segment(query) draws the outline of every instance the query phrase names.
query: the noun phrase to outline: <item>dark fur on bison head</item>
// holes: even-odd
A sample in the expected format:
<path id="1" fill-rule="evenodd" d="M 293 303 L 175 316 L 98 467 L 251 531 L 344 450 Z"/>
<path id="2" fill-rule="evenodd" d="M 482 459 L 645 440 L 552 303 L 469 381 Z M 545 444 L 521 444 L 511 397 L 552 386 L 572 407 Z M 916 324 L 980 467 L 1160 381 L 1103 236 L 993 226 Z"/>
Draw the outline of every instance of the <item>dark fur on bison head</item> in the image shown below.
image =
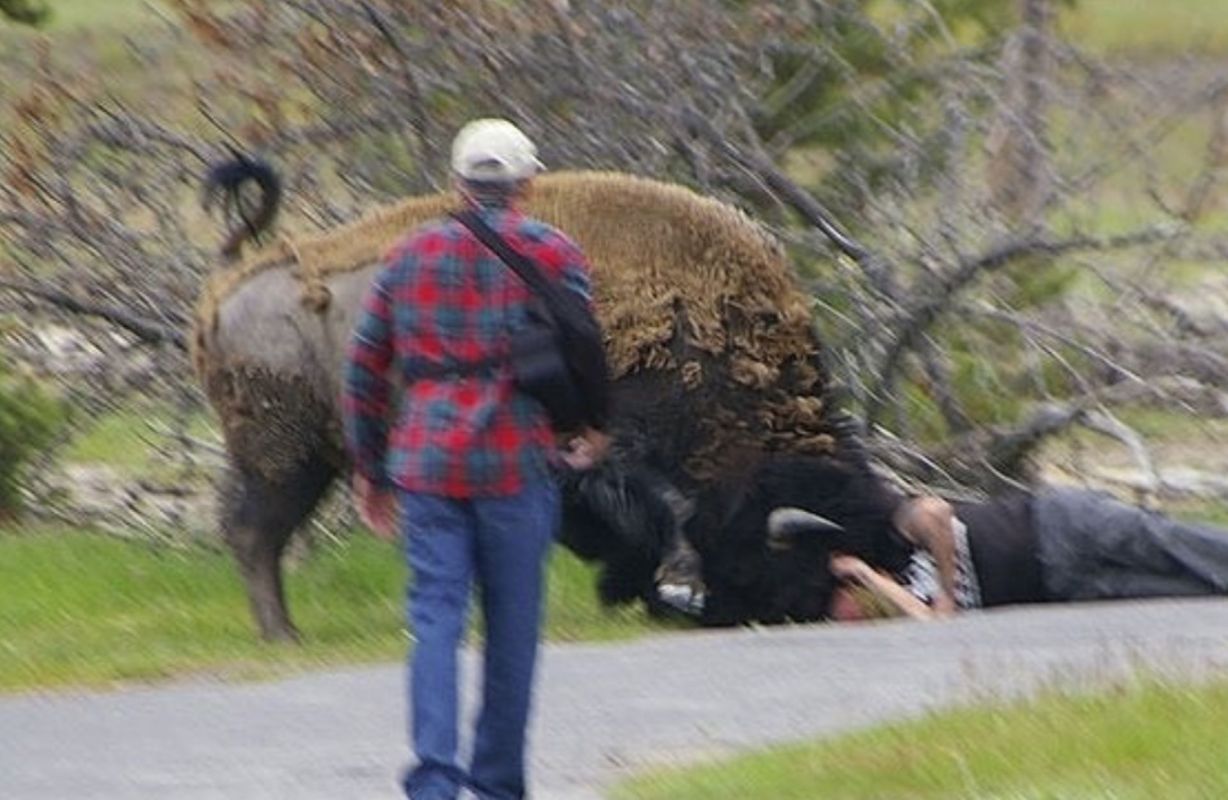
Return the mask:
<path id="1" fill-rule="evenodd" d="M 599 564 L 598 591 L 603 603 L 613 605 L 644 599 L 655 608 L 657 571 L 665 554 L 670 547 L 676 523 L 670 507 L 663 499 L 664 484 L 652 473 L 643 469 L 627 471 L 616 466 L 603 465 L 589 472 L 567 472 L 560 477 L 563 490 L 563 510 L 562 543 L 583 559 Z"/>
<path id="2" fill-rule="evenodd" d="M 703 507 L 725 506 L 720 520 L 696 519 L 689 535 L 703 559 L 703 574 L 707 592 L 703 620 L 708 625 L 728 625 L 751 621 L 771 623 L 825 619 L 835 585 L 827 563 L 833 551 L 852 554 L 889 569 L 901 570 L 909 550 L 895 532 L 890 520 L 898 499 L 864 464 L 846 462 L 829 457 L 781 456 L 765 461 L 741 487 L 729 487 L 722 502 L 714 500 Z M 777 508 L 795 508 L 814 513 L 840 526 L 839 532 L 795 536 L 785 541 L 769 541 L 768 517 Z"/>

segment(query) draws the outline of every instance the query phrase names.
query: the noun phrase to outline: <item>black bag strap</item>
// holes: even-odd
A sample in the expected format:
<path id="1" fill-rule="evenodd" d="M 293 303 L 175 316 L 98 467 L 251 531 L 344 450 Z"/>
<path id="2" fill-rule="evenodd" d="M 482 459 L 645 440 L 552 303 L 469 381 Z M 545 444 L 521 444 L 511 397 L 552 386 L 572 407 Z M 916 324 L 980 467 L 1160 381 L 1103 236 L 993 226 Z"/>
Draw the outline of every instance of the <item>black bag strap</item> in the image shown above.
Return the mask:
<path id="1" fill-rule="evenodd" d="M 483 220 L 476 210 L 468 209 L 450 215 L 467 228 L 511 269 L 542 299 L 555 324 L 567 332 L 564 351 L 568 364 L 586 399 L 588 420 L 593 427 L 600 429 L 605 426 L 610 407 L 608 368 L 600 328 L 587 305 L 578 295 L 572 296 L 560 283 L 548 280 L 533 261 L 515 249 Z"/>
<path id="2" fill-rule="evenodd" d="M 467 209 L 450 215 L 473 233 L 483 244 L 493 252 L 535 292 L 545 300 L 551 311 L 557 315 L 557 307 L 556 286 L 545 277 L 535 263 L 510 245 L 505 238 L 487 224 L 475 209 Z"/>

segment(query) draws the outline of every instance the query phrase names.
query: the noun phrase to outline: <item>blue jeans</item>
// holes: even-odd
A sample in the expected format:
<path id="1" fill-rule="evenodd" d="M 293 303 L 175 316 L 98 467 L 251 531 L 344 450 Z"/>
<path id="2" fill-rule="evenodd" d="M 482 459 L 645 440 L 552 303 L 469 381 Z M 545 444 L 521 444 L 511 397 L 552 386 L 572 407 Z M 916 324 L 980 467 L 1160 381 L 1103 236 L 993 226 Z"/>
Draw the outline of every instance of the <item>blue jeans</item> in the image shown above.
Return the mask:
<path id="1" fill-rule="evenodd" d="M 525 797 L 525 740 L 542 613 L 545 559 L 559 523 L 560 507 L 558 488 L 549 480 L 528 486 L 513 496 L 460 499 L 406 492 L 400 495 L 408 561 L 412 569 L 408 616 L 415 640 L 410 669 L 411 736 L 418 763 L 403 780 L 406 794 L 414 800 L 453 800 L 464 785 L 484 800 L 508 800 Z M 458 649 L 465 631 L 471 585 L 476 577 L 486 629 L 482 705 L 476 728 L 472 761 L 467 771 L 458 763 Z"/>

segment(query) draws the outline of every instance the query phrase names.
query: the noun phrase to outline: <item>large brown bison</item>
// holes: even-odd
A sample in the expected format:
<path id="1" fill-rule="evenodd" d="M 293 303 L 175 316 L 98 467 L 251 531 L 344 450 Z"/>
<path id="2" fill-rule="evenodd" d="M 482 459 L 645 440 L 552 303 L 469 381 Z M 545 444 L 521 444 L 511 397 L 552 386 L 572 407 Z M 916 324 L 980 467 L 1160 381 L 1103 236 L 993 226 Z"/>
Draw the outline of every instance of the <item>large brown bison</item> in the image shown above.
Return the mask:
<path id="1" fill-rule="evenodd" d="M 526 210 L 571 235 L 589 255 L 614 383 L 614 446 L 605 464 L 590 473 L 560 475 L 564 491 L 563 545 L 602 566 L 598 589 L 605 602 L 658 601 L 657 583 L 690 579 L 695 550 L 702 556 L 708 600 L 704 619 L 713 623 L 815 619 L 824 609 L 811 584 L 822 579 L 805 558 L 765 546 L 761 525 L 775 485 L 786 489 L 786 503 L 806 504 L 788 466 L 757 468 L 779 455 L 817 457 L 805 462 L 817 471 L 806 487 L 823 497 L 824 480 L 834 489 L 860 468 L 843 450 L 824 399 L 825 383 L 807 295 L 800 291 L 781 249 L 759 226 L 738 210 L 680 187 L 619 174 L 578 172 L 546 176 L 537 181 Z M 412 228 L 451 209 L 457 200 L 445 194 L 404 200 L 326 234 L 282 239 L 217 271 L 204 288 L 191 337 L 195 370 L 220 420 L 231 465 L 220 499 L 222 532 L 237 558 L 261 634 L 271 640 L 295 636 L 282 593 L 279 559 L 291 533 L 311 512 L 332 481 L 347 471 L 339 424 L 340 377 L 355 313 L 385 251 Z M 259 164 L 241 160 L 213 172 L 212 189 L 229 192 L 251 179 L 265 187 L 266 203 L 257 223 L 232 234 L 226 245 L 230 255 L 272 218 L 278 194 L 276 176 Z"/>

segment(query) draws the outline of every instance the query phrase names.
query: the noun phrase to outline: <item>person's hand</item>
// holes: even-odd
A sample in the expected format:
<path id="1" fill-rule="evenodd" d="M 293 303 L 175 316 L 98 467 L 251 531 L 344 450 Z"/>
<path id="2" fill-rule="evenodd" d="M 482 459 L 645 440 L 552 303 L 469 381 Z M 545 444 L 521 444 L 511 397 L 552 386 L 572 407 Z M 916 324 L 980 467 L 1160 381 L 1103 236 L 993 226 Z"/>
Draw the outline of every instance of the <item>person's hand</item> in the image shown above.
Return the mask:
<path id="1" fill-rule="evenodd" d="M 377 537 L 387 540 L 395 539 L 397 531 L 397 511 L 395 494 L 390 490 L 377 487 L 363 475 L 355 474 L 353 481 L 354 502 L 361 520 Z"/>
<path id="2" fill-rule="evenodd" d="M 574 438 L 568 443 L 568 447 L 560 452 L 560 457 L 567 466 L 574 470 L 581 471 L 593 468 L 606 455 L 613 440 L 609 435 L 589 427 L 581 435 Z"/>
<path id="3" fill-rule="evenodd" d="M 871 568 L 862 559 L 848 555 L 832 555 L 829 560 L 829 567 L 833 575 L 838 579 L 860 584 L 864 582 L 864 577 Z"/>
<path id="4" fill-rule="evenodd" d="M 953 597 L 944 591 L 939 591 L 934 598 L 931 607 L 936 616 L 942 617 L 951 616 L 957 613 L 958 607 Z"/>

